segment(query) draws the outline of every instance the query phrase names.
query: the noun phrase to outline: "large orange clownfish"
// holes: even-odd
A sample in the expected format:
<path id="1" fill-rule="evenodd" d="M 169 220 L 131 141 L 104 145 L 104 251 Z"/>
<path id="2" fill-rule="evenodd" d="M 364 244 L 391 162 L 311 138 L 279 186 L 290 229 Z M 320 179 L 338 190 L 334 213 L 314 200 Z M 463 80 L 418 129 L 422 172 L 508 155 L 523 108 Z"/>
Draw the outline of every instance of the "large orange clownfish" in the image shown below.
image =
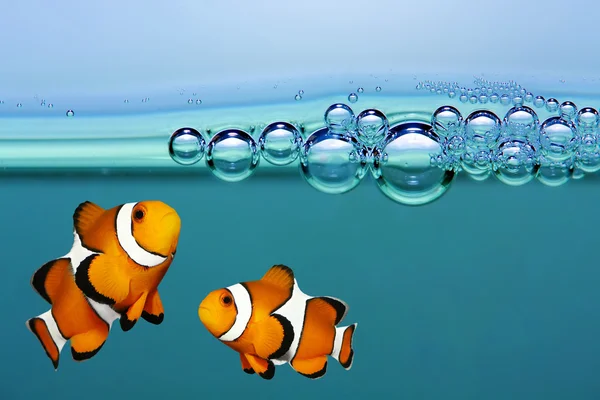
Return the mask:
<path id="1" fill-rule="evenodd" d="M 164 317 L 164 310 L 157 288 L 172 262 L 177 248 L 181 223 L 180 218 L 174 209 L 159 200 L 125 204 L 106 210 L 90 202 L 81 203 L 74 212 L 74 243 L 69 253 L 44 265 L 33 274 L 31 281 L 33 287 L 51 306 L 50 310 L 27 321 L 26 326 L 37 337 L 54 366 L 58 370 L 59 355 L 66 342 L 70 340 L 72 357 L 75 361 L 83 361 L 91 358 L 99 351 L 106 341 L 113 322 L 119 318 L 122 330 L 129 331 L 141 317 L 152 324 L 160 324 Z"/>
<path id="2" fill-rule="evenodd" d="M 329 356 L 333 356 L 347 371 L 351 368 L 354 356 L 353 337 L 357 324 L 341 327 L 337 327 L 348 311 L 348 306 L 341 300 L 327 296 L 315 297 L 307 295 L 301 291 L 291 269 L 283 265 L 274 265 L 260 280 L 240 283 L 210 292 L 201 303 L 198 310 L 199 318 L 211 334 L 240 354 L 242 369 L 248 374 L 258 373 L 263 379 L 272 379 L 275 373 L 275 366 L 289 363 L 294 370 L 307 377 L 316 379 L 325 375 Z"/>

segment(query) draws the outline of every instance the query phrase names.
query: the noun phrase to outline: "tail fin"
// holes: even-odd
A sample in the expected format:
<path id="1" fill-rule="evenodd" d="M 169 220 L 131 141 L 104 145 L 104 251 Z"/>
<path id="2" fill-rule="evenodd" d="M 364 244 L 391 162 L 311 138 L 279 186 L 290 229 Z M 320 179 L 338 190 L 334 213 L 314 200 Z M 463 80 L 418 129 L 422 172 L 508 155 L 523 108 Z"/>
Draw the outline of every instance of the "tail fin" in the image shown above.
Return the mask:
<path id="1" fill-rule="evenodd" d="M 336 334 L 334 344 L 334 348 L 331 356 L 337 360 L 347 371 L 352 367 L 354 356 L 354 351 L 352 346 L 353 342 L 353 336 L 357 326 L 357 322 L 351 325 L 343 327 L 336 327 Z"/>
<path id="2" fill-rule="evenodd" d="M 51 310 L 50 310 L 36 317 L 29 319 L 26 323 L 27 328 L 38 338 L 47 355 L 51 360 L 56 371 L 58 368 L 60 352 L 67 341 L 62 335 L 52 314 Z"/>

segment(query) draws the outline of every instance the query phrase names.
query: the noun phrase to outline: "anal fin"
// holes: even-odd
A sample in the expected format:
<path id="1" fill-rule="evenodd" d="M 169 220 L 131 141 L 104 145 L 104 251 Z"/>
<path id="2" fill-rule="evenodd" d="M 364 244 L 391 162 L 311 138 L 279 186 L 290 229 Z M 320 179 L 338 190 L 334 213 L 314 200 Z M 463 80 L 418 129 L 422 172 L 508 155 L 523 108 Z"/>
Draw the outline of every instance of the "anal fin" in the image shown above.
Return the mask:
<path id="1" fill-rule="evenodd" d="M 253 370 L 260 376 L 264 379 L 269 380 L 273 378 L 275 373 L 275 367 L 273 363 L 269 360 L 265 359 L 252 355 L 248 354 L 244 354 L 245 357 Z"/>
<path id="2" fill-rule="evenodd" d="M 254 370 L 247 359 L 245 355 L 240 353 L 240 358 L 243 371 L 247 373 L 248 374 L 254 374 L 255 372 Z"/>
<path id="3" fill-rule="evenodd" d="M 36 336 L 43 348 L 46 354 L 50 359 L 56 371 L 58 369 L 60 354 L 61 351 L 66 342 L 65 338 L 61 336 L 55 320 L 50 310 L 36 317 L 29 319 L 26 323 L 27 328 Z"/>
<path id="4" fill-rule="evenodd" d="M 70 267 L 70 259 L 66 258 L 59 258 L 46 263 L 41 267 L 32 275 L 31 284 L 34 290 L 51 305 L 59 292 L 62 281 Z"/>
<path id="5" fill-rule="evenodd" d="M 317 379 L 322 377 L 326 374 L 327 366 L 327 355 L 317 357 L 310 359 L 296 359 L 292 360 L 291 364 L 294 369 L 299 373 L 311 379 Z"/>
<path id="6" fill-rule="evenodd" d="M 111 306 L 126 299 L 129 293 L 129 279 L 119 268 L 120 260 L 112 258 L 110 256 L 102 254 L 92 254 L 81 262 L 76 271 L 75 280 L 78 287 L 87 297 L 102 304 L 106 304 Z"/>
<path id="7" fill-rule="evenodd" d="M 164 319 L 164 310 L 162 302 L 157 289 L 149 293 L 147 298 L 141 315 L 143 319 L 150 323 L 157 325 L 161 324 Z"/>
<path id="8" fill-rule="evenodd" d="M 72 358 L 76 361 L 85 361 L 95 356 L 105 343 L 109 333 L 108 325 L 103 325 L 96 329 L 90 330 L 84 333 L 81 333 L 71 337 L 71 348 Z"/>
<path id="9" fill-rule="evenodd" d="M 278 314 L 274 314 L 257 324 L 254 343 L 255 349 L 258 356 L 265 359 L 279 359 L 289 350 L 294 338 L 294 333 L 292 325 L 288 319 Z"/>
<path id="10" fill-rule="evenodd" d="M 143 293 L 137 301 L 128 308 L 126 312 L 122 313 L 120 319 L 120 325 L 123 331 L 128 331 L 133 328 L 136 323 L 141 316 L 142 315 L 147 298 L 147 293 Z"/>

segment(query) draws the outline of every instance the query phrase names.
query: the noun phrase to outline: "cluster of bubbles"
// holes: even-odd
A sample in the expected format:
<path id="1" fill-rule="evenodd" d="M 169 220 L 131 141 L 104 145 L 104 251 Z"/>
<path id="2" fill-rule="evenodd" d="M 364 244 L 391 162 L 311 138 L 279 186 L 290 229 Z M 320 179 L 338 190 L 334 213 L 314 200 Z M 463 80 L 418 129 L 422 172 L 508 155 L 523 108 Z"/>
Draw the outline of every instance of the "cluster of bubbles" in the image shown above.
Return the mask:
<path id="1" fill-rule="evenodd" d="M 536 178 L 547 186 L 558 186 L 564 184 L 571 178 L 580 178 L 586 173 L 593 173 L 600 170 L 600 149 L 598 145 L 598 127 L 600 119 L 597 110 L 588 106 L 579 110 L 575 104 L 567 101 L 558 106 L 559 116 L 552 116 L 541 123 L 534 109 L 524 105 L 512 106 L 502 119 L 489 110 L 475 110 L 464 119 L 459 111 L 451 106 L 444 106 L 437 109 L 432 116 L 432 128 L 443 141 L 444 153 L 437 161 L 445 168 L 457 171 L 464 170 L 475 180 L 484 180 L 493 174 L 502 182 L 509 185 L 520 186 Z"/>
<path id="2" fill-rule="evenodd" d="M 430 124 L 422 122 L 408 122 L 391 127 L 384 113 L 376 109 L 365 109 L 357 115 L 348 105 L 339 103 L 330 106 L 324 113 L 324 126 L 304 138 L 297 127 L 287 122 L 274 122 L 264 127 L 257 141 L 248 132 L 238 129 L 225 129 L 215 134 L 208 142 L 202 133 L 189 127 L 179 129 L 172 134 L 169 143 L 169 152 L 173 160 L 183 165 L 192 165 L 198 162 L 206 155 L 206 164 L 216 177 L 229 182 L 238 182 L 250 176 L 258 165 L 261 159 L 278 166 L 288 165 L 299 159 L 300 172 L 310 185 L 324 193 L 339 194 L 348 192 L 357 187 L 370 171 L 381 191 L 391 199 L 403 204 L 414 205 L 426 204 L 440 197 L 447 189 L 455 174 L 455 169 L 446 169 L 437 161 L 444 158 L 443 141 L 433 130 Z"/>
<path id="3" fill-rule="evenodd" d="M 356 115 L 349 105 L 341 103 L 330 105 L 324 113 L 324 126 L 304 138 L 297 125 L 280 121 L 264 126 L 257 141 L 249 132 L 238 129 L 224 129 L 207 140 L 203 134 L 192 128 L 181 128 L 173 133 L 169 142 L 169 151 L 173 160 L 183 165 L 194 165 L 206 155 L 206 164 L 216 177 L 229 182 L 238 182 L 250 176 L 262 159 L 274 165 L 283 166 L 299 160 L 300 172 L 309 184 L 321 192 L 339 194 L 353 190 L 369 172 L 382 192 L 394 201 L 409 205 L 421 205 L 433 201 L 446 192 L 456 174 L 463 171 L 476 180 L 481 181 L 493 176 L 505 184 L 519 186 L 536 179 L 547 186 L 560 186 L 570 179 L 600 171 L 599 112 L 591 107 L 578 108 L 573 102 L 556 103 L 557 114 L 541 122 L 534 108 L 523 104 L 513 105 L 502 117 L 486 109 L 478 109 L 463 117 L 458 109 L 449 105 L 441 106 L 433 113 L 430 121 L 410 121 L 391 126 L 385 114 L 378 109 L 365 109 Z M 497 90 L 513 90 L 502 84 Z"/>
<path id="4" fill-rule="evenodd" d="M 416 85 L 416 89 L 428 91 L 435 94 L 446 95 L 452 99 L 458 98 L 459 102 L 474 104 L 498 103 L 505 106 L 514 106 L 531 105 L 535 108 L 541 108 L 545 107 L 549 112 L 554 112 L 558 110 L 559 102 L 553 98 L 546 99 L 540 95 L 536 96 L 521 85 L 514 81 L 504 82 L 496 82 L 487 80 L 479 77 L 475 77 L 472 88 L 462 86 L 455 82 L 432 81 L 428 80 L 420 82 Z"/>

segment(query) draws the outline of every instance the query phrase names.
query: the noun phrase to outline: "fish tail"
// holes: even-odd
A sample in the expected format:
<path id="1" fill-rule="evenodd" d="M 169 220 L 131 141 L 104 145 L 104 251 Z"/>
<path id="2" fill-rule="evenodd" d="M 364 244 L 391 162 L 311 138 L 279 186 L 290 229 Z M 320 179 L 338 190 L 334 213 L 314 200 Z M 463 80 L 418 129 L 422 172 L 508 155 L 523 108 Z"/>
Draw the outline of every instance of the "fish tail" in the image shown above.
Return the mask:
<path id="1" fill-rule="evenodd" d="M 333 351 L 331 355 L 334 358 L 341 364 L 344 369 L 349 370 L 352 366 L 354 357 L 353 340 L 354 333 L 357 326 L 357 322 L 351 325 L 342 327 L 336 327 L 336 332 Z"/>
<path id="2" fill-rule="evenodd" d="M 29 319 L 26 323 L 27 328 L 37 337 L 56 370 L 58 369 L 59 359 L 60 353 L 62 349 L 67 341 L 61 334 L 57 323 L 52 314 L 51 310 L 48 311 L 36 317 Z"/>

